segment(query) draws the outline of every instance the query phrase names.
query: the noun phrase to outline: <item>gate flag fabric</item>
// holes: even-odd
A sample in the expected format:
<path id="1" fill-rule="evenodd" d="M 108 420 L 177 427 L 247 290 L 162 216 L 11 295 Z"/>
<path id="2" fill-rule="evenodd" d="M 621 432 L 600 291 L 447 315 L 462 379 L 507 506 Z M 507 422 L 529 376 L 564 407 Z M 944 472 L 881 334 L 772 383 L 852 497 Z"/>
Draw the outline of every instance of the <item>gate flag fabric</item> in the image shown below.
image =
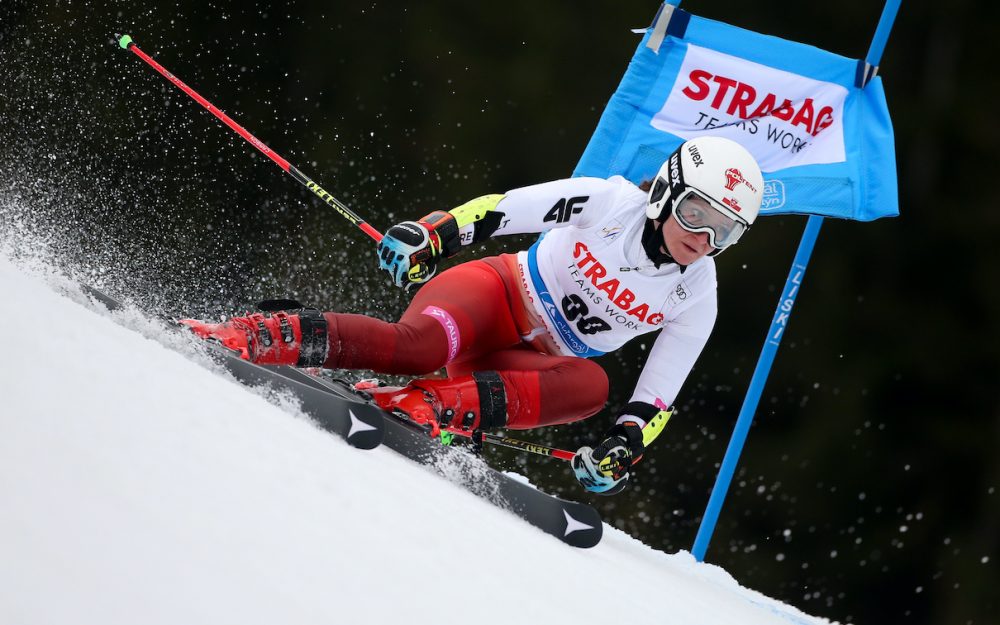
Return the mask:
<path id="1" fill-rule="evenodd" d="M 893 131 L 880 76 L 875 76 L 862 88 L 866 64 L 816 48 L 701 18 L 666 5 L 640 43 L 619 86 L 609 102 L 573 175 L 604 177 L 619 174 L 637 184 L 652 177 L 673 150 L 685 140 L 704 135 L 724 136 L 740 143 L 756 157 L 764 173 L 765 185 L 761 214 L 808 214 L 865 221 L 899 215 Z"/>

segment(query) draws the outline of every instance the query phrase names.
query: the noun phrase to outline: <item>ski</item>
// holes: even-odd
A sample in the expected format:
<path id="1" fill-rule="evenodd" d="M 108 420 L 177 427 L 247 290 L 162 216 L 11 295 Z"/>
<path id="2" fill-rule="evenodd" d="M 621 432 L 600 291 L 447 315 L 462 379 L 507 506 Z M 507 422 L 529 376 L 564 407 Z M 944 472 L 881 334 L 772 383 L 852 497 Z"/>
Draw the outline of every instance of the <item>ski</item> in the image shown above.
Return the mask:
<path id="1" fill-rule="evenodd" d="M 298 379 L 279 373 L 274 367 L 263 367 L 242 359 L 226 348 L 210 343 L 206 343 L 214 360 L 225 367 L 238 381 L 249 386 L 266 385 L 277 391 L 292 393 L 299 401 L 301 410 L 312 418 L 324 429 L 340 436 L 353 446 L 362 449 L 371 449 L 381 445 L 384 435 L 384 413 L 378 408 L 358 398 L 336 397 Z M 94 300 L 113 312 L 125 308 L 122 303 L 110 296 L 92 287 L 82 285 L 82 290 Z"/>
<path id="2" fill-rule="evenodd" d="M 574 547 L 587 548 L 597 545 L 602 538 L 603 522 L 597 510 L 586 504 L 564 500 L 546 493 L 490 467 L 481 459 L 458 447 L 445 446 L 414 424 L 394 415 L 386 413 L 383 444 L 398 453 L 419 463 L 431 466 L 466 490 L 518 516 L 537 528 Z M 346 401 L 369 400 L 347 383 L 336 379 L 312 375 L 303 370 L 291 367 L 276 367 L 279 374 Z"/>

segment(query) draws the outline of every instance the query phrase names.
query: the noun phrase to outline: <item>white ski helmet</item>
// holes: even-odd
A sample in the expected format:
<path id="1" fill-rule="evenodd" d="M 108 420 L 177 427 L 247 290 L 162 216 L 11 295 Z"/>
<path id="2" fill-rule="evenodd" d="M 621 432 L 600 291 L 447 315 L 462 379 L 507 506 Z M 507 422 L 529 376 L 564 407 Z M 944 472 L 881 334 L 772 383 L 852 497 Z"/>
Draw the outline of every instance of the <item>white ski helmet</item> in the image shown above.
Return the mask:
<path id="1" fill-rule="evenodd" d="M 761 171 L 754 157 L 742 146 L 736 142 L 722 137 L 706 136 L 689 140 L 680 145 L 661 167 L 650 188 L 646 216 L 663 224 L 671 214 L 681 227 L 693 232 L 708 232 L 711 245 L 716 248 L 710 255 L 715 255 L 736 242 L 754 221 L 758 214 L 763 194 L 763 180 Z M 706 212 L 705 203 L 715 210 Z"/>

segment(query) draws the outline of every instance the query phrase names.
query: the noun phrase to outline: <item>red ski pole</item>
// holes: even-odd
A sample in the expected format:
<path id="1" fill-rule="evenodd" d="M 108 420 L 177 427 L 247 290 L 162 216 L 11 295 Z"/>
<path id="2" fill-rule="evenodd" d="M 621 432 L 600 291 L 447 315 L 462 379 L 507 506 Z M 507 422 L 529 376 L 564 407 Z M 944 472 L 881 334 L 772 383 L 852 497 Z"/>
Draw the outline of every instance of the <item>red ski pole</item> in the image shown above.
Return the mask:
<path id="1" fill-rule="evenodd" d="M 377 242 L 384 238 L 381 234 L 341 202 L 335 198 L 244 128 L 167 70 L 155 60 L 138 48 L 129 35 L 119 36 L 119 44 L 121 48 L 131 51 L 179 88 L 273 161 L 286 172 Z"/>

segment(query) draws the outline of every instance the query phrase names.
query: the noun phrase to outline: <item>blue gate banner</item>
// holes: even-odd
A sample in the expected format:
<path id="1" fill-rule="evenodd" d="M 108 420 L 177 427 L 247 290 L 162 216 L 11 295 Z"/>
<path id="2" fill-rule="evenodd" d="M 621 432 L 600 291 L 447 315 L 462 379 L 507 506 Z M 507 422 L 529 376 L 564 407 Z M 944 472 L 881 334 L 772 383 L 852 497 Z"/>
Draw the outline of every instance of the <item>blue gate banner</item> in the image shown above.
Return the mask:
<path id="1" fill-rule="evenodd" d="M 880 76 L 873 77 L 862 89 L 865 63 L 810 46 L 756 33 L 665 6 L 664 15 L 644 35 L 618 88 L 610 100 L 573 175 L 604 177 L 620 174 L 637 184 L 652 178 L 665 159 L 683 140 L 706 135 L 724 136 L 740 143 L 756 157 L 764 173 L 765 185 L 761 214 L 808 214 L 865 221 L 898 214 L 894 136 Z"/>

